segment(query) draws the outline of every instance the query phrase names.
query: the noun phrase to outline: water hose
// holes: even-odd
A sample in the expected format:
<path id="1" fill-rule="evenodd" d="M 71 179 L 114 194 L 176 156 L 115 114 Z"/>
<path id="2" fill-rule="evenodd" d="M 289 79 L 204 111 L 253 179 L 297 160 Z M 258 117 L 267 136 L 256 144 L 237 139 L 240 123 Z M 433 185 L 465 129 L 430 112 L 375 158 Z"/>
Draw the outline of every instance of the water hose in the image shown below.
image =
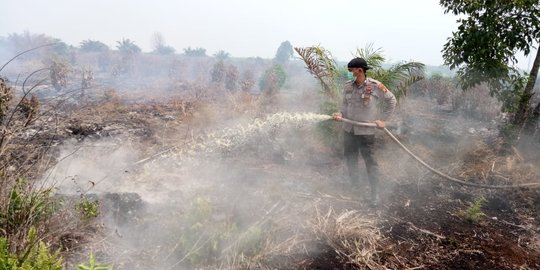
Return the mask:
<path id="1" fill-rule="evenodd" d="M 386 128 L 381 129 L 395 142 L 412 157 L 421 164 L 432 172 L 442 177 L 442 178 L 458 184 L 480 188 L 495 189 L 523 188 L 526 187 L 540 187 L 540 183 L 526 183 L 511 185 L 492 185 L 473 183 L 461 180 L 450 176 L 445 174 L 438 170 L 432 167 L 417 156 L 413 153 L 405 146 Z M 378 126 L 374 123 L 370 123 L 358 122 L 343 118 L 341 118 L 341 121 L 354 125 L 359 126 L 376 128 Z"/>

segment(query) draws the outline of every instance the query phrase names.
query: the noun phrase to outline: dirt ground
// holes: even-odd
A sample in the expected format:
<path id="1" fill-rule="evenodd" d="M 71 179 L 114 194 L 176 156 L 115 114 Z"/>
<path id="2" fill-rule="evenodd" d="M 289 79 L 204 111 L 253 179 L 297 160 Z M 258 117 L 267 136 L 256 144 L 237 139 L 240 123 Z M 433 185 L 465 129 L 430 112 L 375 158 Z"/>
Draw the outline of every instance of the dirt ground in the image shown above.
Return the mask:
<path id="1" fill-rule="evenodd" d="M 195 193 L 204 193 L 216 206 L 214 220 L 235 219 L 239 228 L 248 228 L 254 224 L 264 224 L 279 247 L 258 257 L 257 263 L 242 268 L 250 269 L 540 269 L 540 194 L 538 189 L 526 188 L 514 190 L 490 190 L 459 186 L 445 181 L 421 168 L 389 141 L 380 156 L 384 178 L 383 182 L 382 205 L 375 209 L 369 206 L 367 184 L 355 189 L 348 185 L 340 155 L 313 141 L 317 138 L 305 134 L 314 131 L 308 128 L 297 132 L 277 134 L 278 140 L 260 138 L 259 145 L 248 145 L 221 155 L 219 165 L 193 165 L 191 178 L 199 180 Z M 122 135 L 137 149 L 140 158 L 150 157 L 172 145 L 184 145 L 192 139 L 193 131 L 202 126 L 198 120 L 207 117 L 195 104 L 158 102 L 152 104 L 109 105 L 91 106 L 75 112 L 62 138 L 89 142 Z M 351 258 L 339 253 L 328 241 L 313 236 L 312 221 L 330 210 L 336 213 L 351 211 L 374 222 L 374 227 L 378 232 L 378 240 L 371 253 L 372 267 L 351 263 Z M 104 227 L 102 235 L 86 240 L 86 245 L 101 248 L 101 257 L 121 269 L 147 269 L 144 263 L 134 260 L 135 256 L 145 259 L 147 264 L 164 259 L 156 254 L 165 251 L 156 246 L 157 239 L 139 239 L 142 245 L 156 245 L 155 251 L 144 252 L 119 245 L 115 235 L 122 235 L 122 230 Z M 428 140 L 423 147 L 413 134 L 401 136 L 403 140 L 437 165 L 447 164 L 446 171 L 455 173 L 468 172 L 472 177 L 471 166 L 480 166 L 472 172 L 479 172 L 491 165 L 471 162 L 459 163 L 460 157 L 448 156 L 454 149 L 450 146 L 436 155 Z M 165 199 L 180 205 L 188 205 L 195 189 L 182 182 L 181 177 L 168 175 L 166 179 L 178 177 L 178 188 L 165 185 L 165 180 L 152 188 L 168 188 Z M 174 233 L 175 224 L 167 222 L 180 212 L 145 212 L 145 220 L 161 220 L 162 230 Z M 480 197 L 486 198 L 478 221 L 469 221 L 459 215 Z M 155 227 L 140 219 L 131 225 L 151 234 Z M 401 157 L 399 163 L 390 163 L 384 159 L 396 155 Z M 279 147 L 280 137 L 287 143 L 293 143 L 294 148 Z M 226 172 L 217 178 L 212 170 Z M 151 187 L 144 182 L 136 182 L 141 187 Z M 470 148 L 473 154 L 478 154 L 478 148 Z M 87 248 L 80 248 L 80 254 L 86 254 Z M 291 236 L 297 235 L 296 241 L 290 242 Z M 290 250 L 280 245 L 290 245 Z M 479 160 L 488 159 L 485 154 Z M 157 204 L 147 208 L 157 208 Z"/>

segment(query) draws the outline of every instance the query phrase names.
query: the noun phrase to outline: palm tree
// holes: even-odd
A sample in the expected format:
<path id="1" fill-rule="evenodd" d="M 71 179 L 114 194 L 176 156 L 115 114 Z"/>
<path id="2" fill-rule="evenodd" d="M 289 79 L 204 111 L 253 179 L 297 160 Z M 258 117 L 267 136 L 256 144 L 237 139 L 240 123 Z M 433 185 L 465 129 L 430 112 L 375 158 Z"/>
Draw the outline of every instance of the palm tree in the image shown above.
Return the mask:
<path id="1" fill-rule="evenodd" d="M 357 49 L 355 56 L 364 58 L 372 69 L 369 72 L 368 76 L 379 81 L 391 89 L 398 99 L 406 94 L 407 88 L 415 82 L 424 78 L 424 64 L 417 62 L 402 62 L 393 65 L 388 68 L 382 67 L 385 60 L 381 53 L 381 49 L 374 50 L 371 44 L 362 49 Z M 339 67 L 329 51 L 320 46 L 314 46 L 303 48 L 295 48 L 295 50 L 306 64 L 306 68 L 315 78 L 319 80 L 323 88 L 323 94 L 332 100 L 336 103 L 341 100 L 341 91 L 346 80 L 346 67 Z"/>
<path id="2" fill-rule="evenodd" d="M 105 44 L 99 41 L 89 39 L 87 40 L 83 40 L 80 44 L 80 50 L 83 52 L 104 52 L 109 50 L 109 47 Z"/>
<path id="3" fill-rule="evenodd" d="M 141 49 L 135 43 L 135 42 L 128 39 L 123 38 L 122 41 L 117 41 L 117 46 L 116 46 L 119 51 L 122 52 L 130 54 L 137 53 L 141 52 Z"/>
<path id="4" fill-rule="evenodd" d="M 409 62 L 402 61 L 387 68 L 383 68 L 383 64 L 385 60 L 381 53 L 381 49 L 374 50 L 371 44 L 368 44 L 365 49 L 357 49 L 355 57 L 359 57 L 364 58 L 372 69 L 369 72 L 368 76 L 379 81 L 392 90 L 392 91 L 398 100 L 406 94 L 409 87 L 416 82 L 423 79 L 425 75 L 424 72 L 425 65 L 422 63 L 413 61 Z"/>
<path id="5" fill-rule="evenodd" d="M 339 67 L 329 51 L 320 46 L 314 46 L 303 48 L 294 48 L 306 65 L 307 70 L 321 83 L 322 89 L 322 94 L 327 98 L 320 106 L 321 113 L 328 114 L 338 111 L 338 105 L 342 100 L 342 90 L 347 80 L 347 73 L 348 71 L 346 67 Z M 379 50 L 373 50 L 371 45 L 367 45 L 365 49 L 357 49 L 355 57 L 360 57 L 364 58 L 372 69 L 369 71 L 368 76 L 381 82 L 399 98 L 405 95 L 408 87 L 417 81 L 423 79 L 424 73 L 424 64 L 417 62 L 403 62 L 393 65 L 388 68 L 382 67 L 385 60 Z M 342 139 L 341 125 L 333 121 L 319 123 L 319 131 L 323 137 L 323 141 L 337 152 L 340 152 L 341 139 Z"/>

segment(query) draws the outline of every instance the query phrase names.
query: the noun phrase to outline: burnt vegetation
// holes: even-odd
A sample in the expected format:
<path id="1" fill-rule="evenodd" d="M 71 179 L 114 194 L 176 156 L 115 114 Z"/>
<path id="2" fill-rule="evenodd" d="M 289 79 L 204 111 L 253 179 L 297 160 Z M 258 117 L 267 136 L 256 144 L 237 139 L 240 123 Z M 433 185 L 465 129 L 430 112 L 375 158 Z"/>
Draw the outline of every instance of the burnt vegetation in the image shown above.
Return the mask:
<path id="1" fill-rule="evenodd" d="M 335 61 L 323 47 L 293 48 L 288 41 L 279 46 L 275 59 L 237 58 L 222 50 L 210 57 L 204 48 L 187 48 L 180 54 L 166 44 L 159 32 L 154 35 L 154 52 L 144 54 L 130 38 L 119 41 L 115 50 L 98 41 L 84 40 L 77 49 L 42 35 L 11 35 L 2 44 L 38 39 L 50 45 L 21 55 L 0 70 L 0 267 L 34 269 L 84 269 L 95 262 L 107 269 L 540 269 L 540 190 L 536 187 L 513 189 L 479 189 L 448 182 L 426 171 L 381 133 L 377 138 L 384 145 L 377 153 L 383 175 L 382 206 L 369 208 L 367 187 L 353 188 L 347 185 L 339 140 L 339 125 L 326 120 L 301 126 L 300 120 L 289 125 L 269 123 L 271 116 L 279 112 L 328 114 L 339 107 L 340 87 L 346 80 L 346 64 Z M 383 67 L 384 57 L 370 47 L 356 52 L 371 61 L 374 74 L 391 90 L 400 91 L 400 103 L 389 128 L 400 140 L 430 164 L 455 177 L 491 186 L 539 182 L 540 134 L 537 126 L 526 149 L 512 146 L 513 138 L 504 133 L 509 120 L 508 112 L 501 112 L 502 101 L 493 98 L 486 83 L 463 92 L 454 74 L 433 73 L 421 63 L 409 62 Z"/>

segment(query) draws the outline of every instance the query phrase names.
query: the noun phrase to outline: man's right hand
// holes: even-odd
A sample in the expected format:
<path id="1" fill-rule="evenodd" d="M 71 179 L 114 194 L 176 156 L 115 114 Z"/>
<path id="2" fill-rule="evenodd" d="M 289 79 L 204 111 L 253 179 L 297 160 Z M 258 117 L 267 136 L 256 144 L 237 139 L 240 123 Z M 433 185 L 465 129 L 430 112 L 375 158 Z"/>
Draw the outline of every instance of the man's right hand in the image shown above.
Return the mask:
<path id="1" fill-rule="evenodd" d="M 332 114 L 332 118 L 336 121 L 342 121 L 342 117 L 343 117 L 341 112 L 337 112 Z"/>

